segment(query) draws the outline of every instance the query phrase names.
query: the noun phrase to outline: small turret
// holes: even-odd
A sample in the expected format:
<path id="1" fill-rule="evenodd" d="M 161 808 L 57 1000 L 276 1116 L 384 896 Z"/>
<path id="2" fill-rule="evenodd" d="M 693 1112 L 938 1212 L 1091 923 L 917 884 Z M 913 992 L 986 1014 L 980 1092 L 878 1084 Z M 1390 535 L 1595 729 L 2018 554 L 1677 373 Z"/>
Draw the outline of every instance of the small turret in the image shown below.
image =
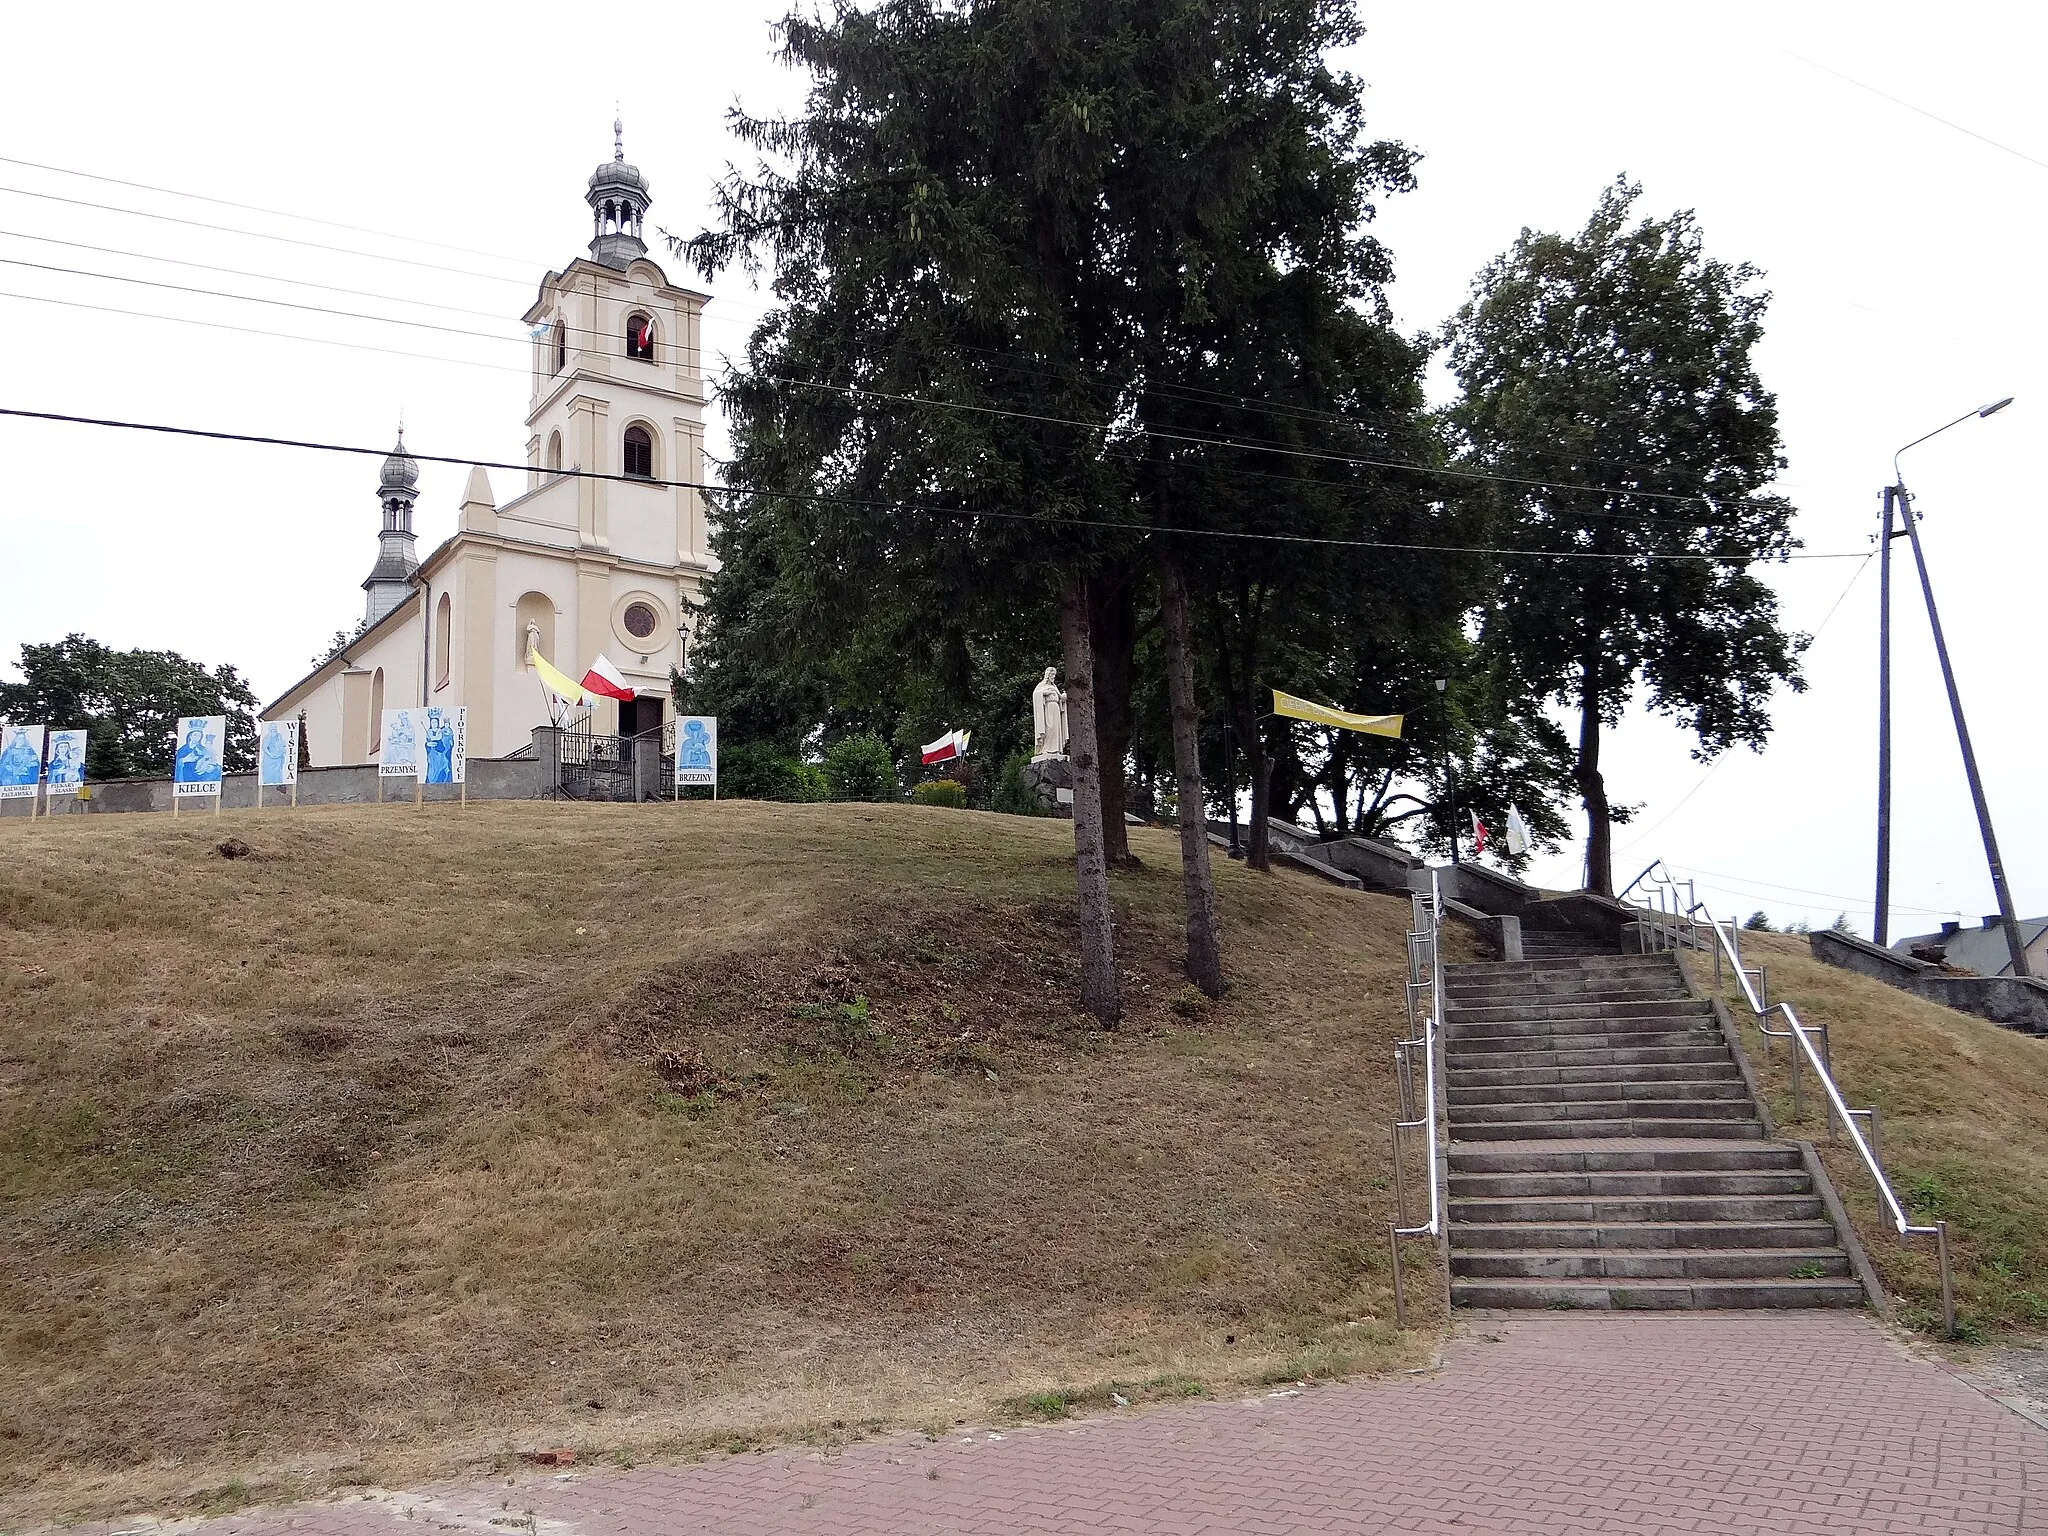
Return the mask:
<path id="1" fill-rule="evenodd" d="M 417 571 L 416 538 L 412 523 L 419 473 L 417 462 L 405 451 L 401 425 L 396 445 L 383 463 L 378 491 L 383 514 L 376 564 L 362 584 L 367 594 L 365 620 L 372 625 L 401 604 L 411 592 L 413 575 Z"/>
<path id="2" fill-rule="evenodd" d="M 602 165 L 590 176 L 586 196 L 594 215 L 594 236 L 589 247 L 594 260 L 622 271 L 633 259 L 647 255 L 647 248 L 643 240 L 644 216 L 651 202 L 651 191 L 643 174 L 623 157 L 622 119 L 615 119 L 615 159 Z"/>

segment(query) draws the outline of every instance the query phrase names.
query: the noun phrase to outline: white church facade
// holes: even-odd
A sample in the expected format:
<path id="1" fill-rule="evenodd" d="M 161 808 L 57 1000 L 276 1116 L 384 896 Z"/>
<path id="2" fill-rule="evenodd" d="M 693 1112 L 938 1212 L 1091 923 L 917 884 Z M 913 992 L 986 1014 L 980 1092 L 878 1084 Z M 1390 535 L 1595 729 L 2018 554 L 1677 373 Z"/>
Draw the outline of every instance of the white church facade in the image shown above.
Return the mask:
<path id="1" fill-rule="evenodd" d="M 703 584 L 712 569 L 703 497 L 681 482 L 701 482 L 704 406 L 700 330 L 706 295 L 672 285 L 641 239 L 650 188 L 637 168 L 625 162 L 615 126 L 615 158 L 592 174 L 586 194 L 595 218 L 590 254 L 547 276 L 524 319 L 534 333 L 526 483 L 522 493 L 500 506 L 484 469 L 471 469 L 455 535 L 419 560 L 412 523 L 419 469 L 400 441 L 383 465 L 378 492 L 383 514 L 377 556 L 368 578 L 364 632 L 262 710 L 266 720 L 302 719 L 306 755 L 314 767 L 375 762 L 382 710 L 417 704 L 466 707 L 468 753 L 500 757 L 530 743 L 534 727 L 550 723 L 549 704 L 529 661 L 534 649 L 570 677 L 580 677 L 600 654 L 610 659 L 637 695 L 633 701 L 598 700 L 590 725 L 601 733 L 635 734 L 659 727 Z"/>

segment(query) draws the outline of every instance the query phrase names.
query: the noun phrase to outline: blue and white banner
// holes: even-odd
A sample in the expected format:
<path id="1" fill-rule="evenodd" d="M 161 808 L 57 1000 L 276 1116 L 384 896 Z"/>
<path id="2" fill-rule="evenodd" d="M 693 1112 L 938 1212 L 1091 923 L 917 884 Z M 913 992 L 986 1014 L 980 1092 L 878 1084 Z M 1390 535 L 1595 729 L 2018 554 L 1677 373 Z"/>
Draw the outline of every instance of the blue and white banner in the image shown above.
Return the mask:
<path id="1" fill-rule="evenodd" d="M 300 723 L 295 717 L 289 720 L 259 722 L 259 784 L 266 787 L 283 787 L 295 784 L 298 772 Z"/>
<path id="2" fill-rule="evenodd" d="M 421 780 L 427 784 L 463 784 L 466 780 L 466 706 L 452 707 L 426 707 L 418 712 L 423 718 L 421 739 L 423 746 Z"/>
<path id="3" fill-rule="evenodd" d="M 88 732 L 82 729 L 51 730 L 48 734 L 46 781 L 50 790 L 64 789 L 76 790 L 84 784 L 85 779 Z"/>
<path id="4" fill-rule="evenodd" d="M 225 716 L 181 717 L 176 724 L 173 770 L 173 793 L 175 797 L 196 796 L 219 796 L 222 787 Z"/>
<path id="5" fill-rule="evenodd" d="M 704 786 L 716 787 L 718 717 L 684 716 L 677 719 L 674 764 L 674 782 L 679 787 Z"/>
<path id="6" fill-rule="evenodd" d="M 25 798 L 34 799 L 37 794 L 42 772 L 42 759 L 45 725 L 0 724 L 0 799 Z"/>
<path id="7" fill-rule="evenodd" d="M 417 777 L 421 770 L 421 739 L 426 711 L 415 706 L 384 710 L 381 717 L 379 776 Z"/>

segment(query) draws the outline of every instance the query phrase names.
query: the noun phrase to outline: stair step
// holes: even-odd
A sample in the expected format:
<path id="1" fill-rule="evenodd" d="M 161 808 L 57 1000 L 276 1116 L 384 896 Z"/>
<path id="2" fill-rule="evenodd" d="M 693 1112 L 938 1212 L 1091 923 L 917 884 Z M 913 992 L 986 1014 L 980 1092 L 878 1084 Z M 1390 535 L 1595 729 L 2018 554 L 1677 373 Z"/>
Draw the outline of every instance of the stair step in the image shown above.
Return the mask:
<path id="1" fill-rule="evenodd" d="M 1755 1119 L 1735 1120 L 1617 1118 L 1600 1120 L 1576 1119 L 1460 1123 L 1453 1130 L 1454 1138 L 1461 1141 L 1626 1138 L 1679 1139 L 1704 1138 L 1754 1141 L 1762 1138 L 1762 1124 Z M 1636 1110 L 1647 1110 L 1650 1106 L 1637 1105 Z"/>
<path id="2" fill-rule="evenodd" d="M 1723 1049 L 1706 1060 L 1641 1063 L 1605 1063 L 1563 1066 L 1552 1063 L 1513 1067 L 1482 1066 L 1452 1066 L 1447 1074 L 1451 1090 L 1528 1086 L 1614 1083 L 1679 1082 L 1715 1083 L 1725 1081 L 1742 1082 L 1731 1056 Z"/>
<path id="3" fill-rule="evenodd" d="M 1719 1031 L 1709 1028 L 1596 1029 L 1577 1023 L 1569 1033 L 1485 1034 L 1446 1034 L 1446 1054 L 1452 1065 L 1486 1066 L 1495 1064 L 1483 1059 L 1486 1055 L 1535 1051 L 1632 1050 L 1708 1045 L 1727 1050 Z"/>
<path id="4" fill-rule="evenodd" d="M 1670 1121 L 1716 1120 L 1731 1118 L 1752 1119 L 1753 1112 L 1747 1100 L 1655 1098 L 1649 1097 L 1585 1101 L 1521 1102 L 1501 1104 L 1453 1104 L 1450 1118 L 1457 1136 L 1465 1127 L 1500 1122 L 1533 1122 L 1548 1121 L 1571 1124 L 1583 1118 L 1595 1121 L 1639 1117 Z"/>
<path id="5" fill-rule="evenodd" d="M 1668 978 L 1645 978 L 1639 981 L 1579 979 L 1483 986 L 1467 982 L 1447 982 L 1445 993 L 1447 1002 L 1456 1007 L 1498 1005 L 1527 1000 L 1559 1002 L 1620 1003 L 1638 1000 L 1669 1000 L 1680 993 Z"/>
<path id="6" fill-rule="evenodd" d="M 1582 1279 L 1712 1279 L 1777 1278 L 1830 1279 L 1850 1276 L 1847 1254 L 1838 1248 L 1781 1248 L 1660 1250 L 1548 1249 L 1453 1249 L 1450 1258 L 1451 1275 L 1462 1278 L 1577 1280 Z"/>
<path id="7" fill-rule="evenodd" d="M 1450 1233 L 1451 1245 L 1458 1250 L 1562 1251 L 1605 1250 L 1648 1251 L 1789 1248 L 1812 1250 L 1833 1248 L 1838 1240 L 1830 1222 L 1818 1219 L 1793 1221 L 1710 1221 L 1472 1222 L 1455 1224 Z"/>
<path id="8" fill-rule="evenodd" d="M 1460 1224 L 1532 1223 L 1553 1225 L 1628 1222 L 1789 1221 L 1818 1219 L 1823 1211 L 1818 1196 L 1810 1193 L 1730 1195 L 1546 1196 L 1464 1199 L 1452 1197 L 1449 1213 L 1454 1229 Z"/>
<path id="9" fill-rule="evenodd" d="M 1526 958 L 1520 961 L 1491 961 L 1471 963 L 1446 963 L 1446 980 L 1454 983 L 1468 978 L 1483 981 L 1516 981 L 1557 976 L 1636 976 L 1655 975 L 1670 979 L 1674 985 L 1680 985 L 1676 962 L 1667 956 L 1612 955 Z"/>
<path id="10" fill-rule="evenodd" d="M 1747 1112 L 1747 1087 L 1731 1069 L 1719 1080 L 1673 1078 L 1660 1076 L 1634 1080 L 1579 1082 L 1528 1082 L 1499 1085 L 1467 1085 L 1453 1081 L 1446 1091 L 1455 1116 L 1461 1108 L 1521 1104 L 1594 1104 L 1620 1101 L 1693 1102 L 1740 1100 Z"/>
<path id="11" fill-rule="evenodd" d="M 1645 1046 L 1557 1047 L 1549 1043 L 1530 1042 L 1530 1049 L 1488 1049 L 1483 1055 L 1463 1052 L 1449 1066 L 1450 1072 L 1485 1072 L 1534 1069 L 1572 1070 L 1613 1066 L 1653 1066 L 1663 1064 L 1723 1064 L 1732 1060 L 1720 1034 L 1688 1033 L 1679 1037 L 1685 1044 Z"/>
<path id="12" fill-rule="evenodd" d="M 1866 1300 L 1859 1285 L 1847 1279 L 1644 1280 L 1618 1284 L 1601 1281 L 1559 1281 L 1528 1279 L 1453 1280 L 1451 1288 L 1453 1306 L 1500 1308 L 1549 1308 L 1561 1310 L 1661 1310 L 1755 1308 L 1858 1307 Z"/>
<path id="13" fill-rule="evenodd" d="M 1522 1199 L 1537 1197 L 1620 1197 L 1654 1195 L 1729 1195 L 1812 1194 L 1811 1178 L 1803 1168 L 1756 1170 L 1612 1170 L 1577 1172 L 1519 1171 L 1491 1173 L 1450 1172 L 1449 1187 L 1451 1200 L 1495 1198 Z"/>
<path id="14" fill-rule="evenodd" d="M 1452 1173 L 1765 1170 L 1796 1169 L 1803 1166 L 1796 1146 L 1760 1142 L 1749 1145 L 1702 1143 L 1679 1146 L 1669 1144 L 1615 1145 L 1592 1148 L 1510 1148 L 1453 1142 L 1447 1159 Z"/>
<path id="15" fill-rule="evenodd" d="M 1626 1022 L 1645 1028 L 1639 1021 L 1658 1021 L 1707 1019 L 1713 1017 L 1709 1002 L 1679 999 L 1620 1003 L 1526 1002 L 1480 1007 L 1447 1006 L 1444 1022 L 1453 1031 L 1484 1026 L 1489 1030 L 1519 1029 L 1525 1032 L 1545 1032 L 1562 1025 L 1595 1023 L 1605 1025 Z"/>

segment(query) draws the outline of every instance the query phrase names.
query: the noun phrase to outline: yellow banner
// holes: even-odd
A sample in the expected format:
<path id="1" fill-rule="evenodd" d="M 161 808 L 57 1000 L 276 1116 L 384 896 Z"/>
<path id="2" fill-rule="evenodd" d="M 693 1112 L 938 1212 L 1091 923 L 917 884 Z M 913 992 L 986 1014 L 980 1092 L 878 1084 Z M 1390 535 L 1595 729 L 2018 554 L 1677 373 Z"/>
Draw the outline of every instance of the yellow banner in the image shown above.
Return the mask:
<path id="1" fill-rule="evenodd" d="M 530 652 L 530 660 L 534 669 L 546 688 L 566 703 L 574 704 L 584 700 L 585 691 L 580 683 L 573 681 L 554 667 L 536 649 Z"/>
<path id="2" fill-rule="evenodd" d="M 1293 696 L 1275 689 L 1273 709 L 1276 714 L 1326 726 L 1394 738 L 1401 737 L 1404 718 L 1402 714 L 1372 715 L 1353 713 Z"/>

